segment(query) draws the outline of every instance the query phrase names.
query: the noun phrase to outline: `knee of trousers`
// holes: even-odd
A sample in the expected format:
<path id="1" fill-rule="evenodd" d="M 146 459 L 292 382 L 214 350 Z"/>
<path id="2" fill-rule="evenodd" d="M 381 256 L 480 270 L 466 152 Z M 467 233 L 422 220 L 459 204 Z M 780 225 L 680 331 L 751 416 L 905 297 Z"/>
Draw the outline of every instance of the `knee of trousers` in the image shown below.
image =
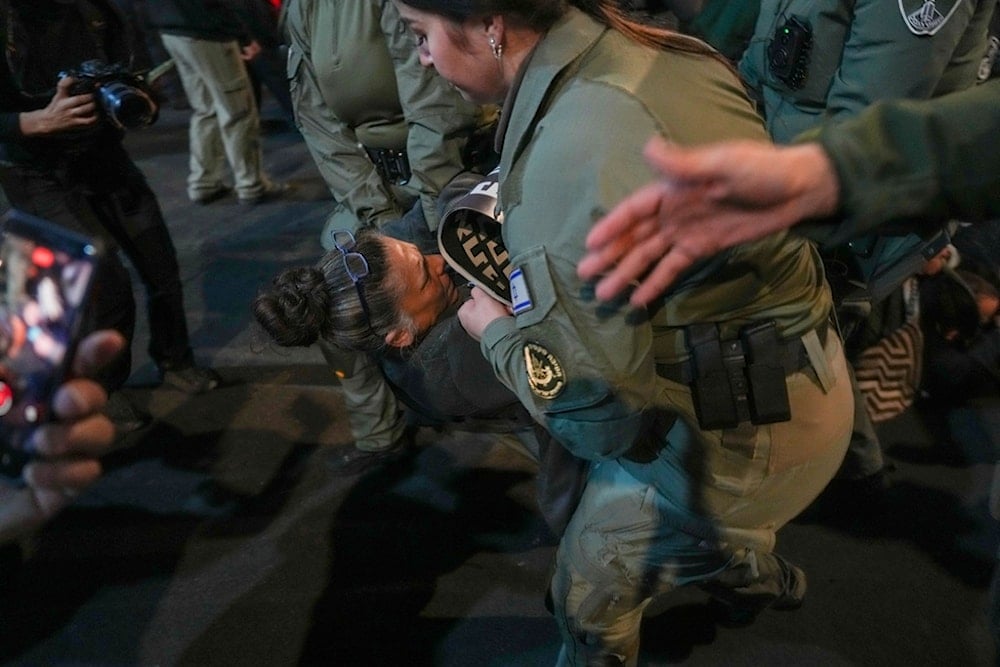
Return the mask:
<path id="1" fill-rule="evenodd" d="M 553 613 L 568 633 L 579 638 L 586 644 L 614 642 L 637 633 L 642 608 L 650 596 L 641 576 L 637 578 L 613 561 L 601 568 L 571 562 L 558 556 L 551 586 Z"/>
<path id="2" fill-rule="evenodd" d="M 563 647 L 560 657 L 559 665 L 618 665 L 633 664 L 639 652 L 641 619 L 645 603 L 635 604 L 635 595 L 608 590 L 601 583 L 586 580 L 578 574 L 563 573 L 557 573 L 553 581 L 553 612 L 563 640 Z M 556 581 L 561 578 L 562 584 Z"/>

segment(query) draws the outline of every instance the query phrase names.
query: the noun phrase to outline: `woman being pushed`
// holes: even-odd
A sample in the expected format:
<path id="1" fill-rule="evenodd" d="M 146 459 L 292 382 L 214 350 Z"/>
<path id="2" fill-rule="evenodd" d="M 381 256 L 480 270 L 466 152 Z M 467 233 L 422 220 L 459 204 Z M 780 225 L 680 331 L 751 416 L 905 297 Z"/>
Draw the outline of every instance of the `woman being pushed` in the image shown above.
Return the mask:
<path id="1" fill-rule="evenodd" d="M 276 276 L 272 289 L 259 295 L 254 303 L 255 317 L 276 343 L 283 346 L 309 346 L 322 339 L 347 349 L 367 352 L 382 370 L 394 392 L 425 423 L 446 423 L 471 419 L 494 420 L 514 431 L 531 423 L 515 396 L 497 381 L 474 340 L 469 337 L 455 316 L 461 303 L 470 295 L 467 287 L 448 266 L 430 238 L 415 238 L 420 245 L 389 236 L 416 237 L 400 223 L 387 225 L 384 234 L 367 227 L 354 234 L 344 229 L 334 233 L 335 248 L 327 252 L 316 266 L 291 268 Z"/>

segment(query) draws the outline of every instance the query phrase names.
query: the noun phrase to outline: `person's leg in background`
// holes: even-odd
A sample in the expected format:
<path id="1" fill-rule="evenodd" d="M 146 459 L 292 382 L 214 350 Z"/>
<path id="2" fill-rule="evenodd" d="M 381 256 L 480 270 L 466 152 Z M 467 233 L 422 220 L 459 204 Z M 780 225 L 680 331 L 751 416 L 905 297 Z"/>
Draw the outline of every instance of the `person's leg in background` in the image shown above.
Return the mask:
<path id="1" fill-rule="evenodd" d="M 197 64 L 202 83 L 206 86 L 216 115 L 218 135 L 233 174 L 235 189 L 240 202 L 253 203 L 280 193 L 285 189 L 270 182 L 263 172 L 259 114 L 253 97 L 252 86 L 236 42 L 210 42 L 202 40 L 192 40 L 188 47 Z"/>
<path id="2" fill-rule="evenodd" d="M 330 452 L 329 462 L 332 469 L 341 474 L 355 474 L 390 461 L 405 451 L 410 443 L 410 434 L 405 414 L 378 366 L 366 353 L 344 349 L 322 340 L 319 347 L 331 369 L 340 382 L 354 442 Z"/>
<path id="3" fill-rule="evenodd" d="M 187 393 L 202 393 L 218 386 L 222 380 L 213 370 L 196 366 L 190 343 L 179 267 L 174 246 L 155 195 L 148 185 L 144 176 L 121 149 L 115 156 L 110 151 L 103 157 L 114 160 L 118 167 L 107 172 L 117 175 L 113 182 L 103 183 L 109 190 L 99 211 L 106 229 L 116 240 L 139 274 L 146 292 L 150 335 L 148 352 L 155 363 L 163 382 Z"/>
<path id="4" fill-rule="evenodd" d="M 191 200 L 200 203 L 209 203 L 229 190 L 224 182 L 225 157 L 219 119 L 209 85 L 201 70 L 198 50 L 199 40 L 164 33 L 161 37 L 164 46 L 174 60 L 186 94 L 193 111 L 189 123 L 189 162 L 188 195 Z"/>

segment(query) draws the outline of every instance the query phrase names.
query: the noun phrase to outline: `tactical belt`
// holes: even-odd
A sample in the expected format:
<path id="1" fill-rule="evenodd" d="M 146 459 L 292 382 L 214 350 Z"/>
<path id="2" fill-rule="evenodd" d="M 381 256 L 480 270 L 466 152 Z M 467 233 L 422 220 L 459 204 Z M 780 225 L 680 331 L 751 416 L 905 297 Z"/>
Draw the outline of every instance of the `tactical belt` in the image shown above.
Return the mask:
<path id="1" fill-rule="evenodd" d="M 716 324 L 701 324 L 685 327 L 686 345 L 690 356 L 682 362 L 656 364 L 657 375 L 690 386 L 695 409 L 701 428 L 708 430 L 732 428 L 745 421 L 758 425 L 787 421 L 791 418 L 785 377 L 811 364 L 809 356 L 800 338 L 788 341 L 780 340 L 774 321 L 745 326 L 737 339 L 721 340 Z M 829 325 L 825 322 L 816 329 L 821 343 L 825 345 Z"/>
<path id="2" fill-rule="evenodd" d="M 411 178 L 411 171 L 406 151 L 387 148 L 375 148 L 364 146 L 363 147 L 381 177 L 387 182 L 394 185 L 405 185 Z"/>

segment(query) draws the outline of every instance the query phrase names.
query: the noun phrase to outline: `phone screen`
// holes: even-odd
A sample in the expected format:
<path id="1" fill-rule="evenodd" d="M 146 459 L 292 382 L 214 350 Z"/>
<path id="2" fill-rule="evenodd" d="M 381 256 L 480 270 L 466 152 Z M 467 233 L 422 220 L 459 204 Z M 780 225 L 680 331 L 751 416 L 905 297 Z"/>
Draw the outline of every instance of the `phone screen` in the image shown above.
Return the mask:
<path id="1" fill-rule="evenodd" d="M 52 393 L 61 381 L 74 348 L 99 254 L 96 246 L 87 239 L 17 211 L 9 211 L 0 221 L 3 237 L 0 243 L 0 468 L 6 474 L 17 474 L 30 455 L 26 450 L 26 442 L 33 429 L 48 419 Z"/>

